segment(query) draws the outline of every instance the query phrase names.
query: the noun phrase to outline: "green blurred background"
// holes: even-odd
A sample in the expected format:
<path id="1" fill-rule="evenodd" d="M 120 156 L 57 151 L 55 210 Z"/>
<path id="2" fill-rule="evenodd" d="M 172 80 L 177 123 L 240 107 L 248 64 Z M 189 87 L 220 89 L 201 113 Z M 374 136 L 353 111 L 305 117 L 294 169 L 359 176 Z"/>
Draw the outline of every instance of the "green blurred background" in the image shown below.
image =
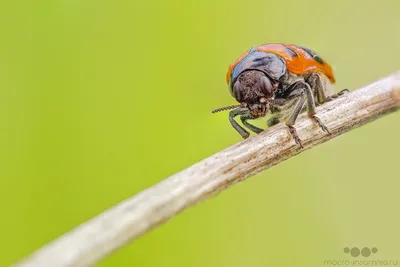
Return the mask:
<path id="1" fill-rule="evenodd" d="M 0 266 L 7 266 L 100 212 L 200 160 L 241 140 L 229 124 L 226 113 L 211 115 L 211 109 L 235 103 L 228 93 L 225 76 L 228 65 L 251 46 L 271 42 L 285 42 L 305 45 L 315 50 L 334 67 L 338 89 L 346 88 L 354 89 L 395 71 L 400 65 L 400 2 L 396 0 L 286 1 L 181 1 L 93 1 L 65 0 L 29 1 L 21 0 L 0 2 L 0 239 Z M 398 142 L 400 113 L 395 113 L 335 139 L 280 164 L 184 212 L 172 220 L 100 262 L 95 266 L 324 266 L 324 260 L 352 258 L 342 252 L 344 247 L 378 247 L 374 259 L 400 259 L 399 168 Z"/>

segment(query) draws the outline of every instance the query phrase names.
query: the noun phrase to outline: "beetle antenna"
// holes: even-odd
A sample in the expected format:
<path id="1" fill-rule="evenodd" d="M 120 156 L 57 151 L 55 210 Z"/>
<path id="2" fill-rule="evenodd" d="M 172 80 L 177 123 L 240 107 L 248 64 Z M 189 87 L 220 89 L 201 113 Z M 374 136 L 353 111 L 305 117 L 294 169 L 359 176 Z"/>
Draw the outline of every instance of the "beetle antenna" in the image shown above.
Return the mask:
<path id="1" fill-rule="evenodd" d="M 233 109 L 241 107 L 244 107 L 244 105 L 242 104 L 238 105 L 233 105 L 224 107 L 218 108 L 212 111 L 212 113 L 216 113 L 219 112 Z"/>

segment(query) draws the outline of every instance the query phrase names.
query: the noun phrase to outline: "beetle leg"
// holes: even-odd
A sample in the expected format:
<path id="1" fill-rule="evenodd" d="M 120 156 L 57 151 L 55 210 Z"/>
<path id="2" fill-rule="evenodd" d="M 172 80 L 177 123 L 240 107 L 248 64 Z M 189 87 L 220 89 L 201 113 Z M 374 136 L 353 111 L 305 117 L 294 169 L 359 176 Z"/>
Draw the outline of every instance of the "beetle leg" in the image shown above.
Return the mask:
<path id="1" fill-rule="evenodd" d="M 323 81 L 323 79 L 320 74 L 316 73 L 311 73 L 306 80 L 306 81 L 311 87 L 314 92 L 315 96 L 316 104 L 322 104 L 326 102 L 331 101 L 345 94 L 346 93 L 351 92 L 347 89 L 344 89 L 339 92 L 335 94 L 333 94 L 333 87 L 328 88 L 326 87 L 331 86 L 328 81 Z"/>
<path id="2" fill-rule="evenodd" d="M 253 125 L 246 121 L 249 120 L 254 119 L 254 117 L 249 113 L 243 115 L 242 114 L 240 118 L 243 124 L 244 125 L 249 129 L 254 132 L 258 134 L 264 131 L 264 130 Z"/>
<path id="3" fill-rule="evenodd" d="M 316 115 L 316 110 L 314 95 L 313 97 L 313 92 L 309 84 L 304 82 L 300 82 L 298 83 L 302 84 L 305 91 L 306 96 L 307 100 L 307 111 L 308 115 L 315 123 L 319 125 L 322 130 L 330 134 L 329 130 Z"/>
<path id="4" fill-rule="evenodd" d="M 270 127 L 271 127 L 279 123 L 280 123 L 280 116 L 273 116 L 267 120 L 267 126 Z"/>
<path id="5" fill-rule="evenodd" d="M 286 124 L 289 128 L 290 132 L 294 139 L 296 143 L 297 144 L 301 147 L 303 147 L 302 143 L 299 137 L 295 128 L 293 127 L 298 116 L 302 110 L 304 106 L 305 102 L 305 96 L 303 91 L 298 98 L 300 98 L 299 99 L 296 104 L 295 107 L 292 112 L 288 119 L 286 120 Z"/>
<path id="6" fill-rule="evenodd" d="M 327 97 L 327 101 L 331 101 L 345 94 L 350 92 L 349 89 L 344 89 L 342 90 L 337 93 Z"/>
<path id="7" fill-rule="evenodd" d="M 238 108 L 229 112 L 229 120 L 234 129 L 245 139 L 249 137 L 249 132 L 248 132 L 235 121 L 234 118 L 235 117 L 239 115 L 244 115 L 249 113 L 247 112 L 249 112 L 247 108 Z"/>
<path id="8" fill-rule="evenodd" d="M 314 91 L 315 95 L 315 100 L 316 100 L 318 104 L 322 104 L 326 102 L 327 101 L 327 97 L 326 90 L 325 86 L 321 78 L 320 74 L 316 73 L 311 73 L 313 74 L 310 74 L 306 80 L 306 81 Z"/>
<path id="9" fill-rule="evenodd" d="M 288 100 L 284 98 L 276 98 L 274 99 L 269 99 L 268 102 L 270 104 L 269 109 L 270 109 L 270 113 L 273 114 L 267 121 L 267 126 L 270 127 L 279 123 L 284 115 L 283 113 L 282 115 L 282 109 L 281 107 L 285 106 L 288 102 Z"/>

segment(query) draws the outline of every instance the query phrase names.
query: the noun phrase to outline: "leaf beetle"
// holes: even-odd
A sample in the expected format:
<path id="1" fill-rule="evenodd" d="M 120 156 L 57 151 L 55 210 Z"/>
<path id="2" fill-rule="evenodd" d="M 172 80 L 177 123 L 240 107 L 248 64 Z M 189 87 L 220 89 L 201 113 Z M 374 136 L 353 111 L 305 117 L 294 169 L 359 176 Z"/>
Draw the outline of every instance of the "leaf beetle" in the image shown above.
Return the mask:
<path id="1" fill-rule="evenodd" d="M 259 133 L 264 130 L 249 123 L 248 121 L 263 117 L 270 113 L 271 117 L 266 123 L 270 127 L 284 120 L 295 141 L 299 146 L 304 147 L 294 127 L 297 118 L 300 113 L 306 110 L 309 117 L 315 121 L 324 131 L 329 133 L 328 129 L 316 115 L 316 107 L 350 91 L 346 89 L 334 94 L 333 86 L 335 80 L 331 66 L 312 50 L 305 47 L 291 44 L 271 43 L 253 47 L 245 52 L 229 66 L 226 78 L 231 96 L 241 104 L 219 108 L 211 112 L 215 113 L 224 110 L 229 110 L 229 120 L 234 129 L 245 139 L 249 137 L 249 133 L 233 119 L 238 115 L 244 126 L 255 133 Z"/>

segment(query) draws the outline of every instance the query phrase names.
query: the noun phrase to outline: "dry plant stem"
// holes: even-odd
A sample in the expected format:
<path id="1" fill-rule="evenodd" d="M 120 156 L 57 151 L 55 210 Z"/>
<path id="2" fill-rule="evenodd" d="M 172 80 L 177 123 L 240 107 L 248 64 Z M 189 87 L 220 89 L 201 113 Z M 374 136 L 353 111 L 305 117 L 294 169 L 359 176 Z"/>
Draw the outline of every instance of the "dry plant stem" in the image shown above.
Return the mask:
<path id="1" fill-rule="evenodd" d="M 168 178 L 133 197 L 113 207 L 37 251 L 15 266 L 49 267 L 84 266 L 89 266 L 153 228 L 169 219 L 181 211 L 235 183 L 283 161 L 305 150 L 313 147 L 343 133 L 362 125 L 400 107 L 400 71 L 389 76 L 317 108 L 317 113 L 320 118 L 330 130 L 331 136 L 324 132 L 304 114 L 297 119 L 296 128 L 305 148 L 300 149 L 294 142 L 287 128 L 282 124 L 277 125 L 260 134 L 238 143 Z"/>

